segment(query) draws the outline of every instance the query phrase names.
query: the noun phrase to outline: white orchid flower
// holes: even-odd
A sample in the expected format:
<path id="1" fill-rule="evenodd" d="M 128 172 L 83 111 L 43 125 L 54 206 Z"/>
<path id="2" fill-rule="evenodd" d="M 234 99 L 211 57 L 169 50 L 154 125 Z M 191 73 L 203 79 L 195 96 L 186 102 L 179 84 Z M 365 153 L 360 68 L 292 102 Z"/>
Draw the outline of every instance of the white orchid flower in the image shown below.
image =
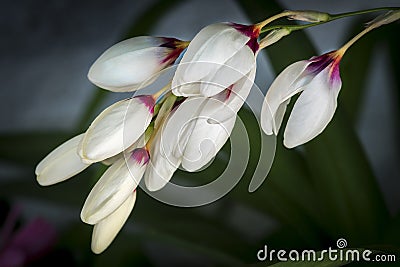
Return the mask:
<path id="1" fill-rule="evenodd" d="M 221 92 L 210 98 L 214 101 L 209 101 L 207 105 L 203 109 L 203 116 L 210 116 L 209 122 L 212 123 L 212 120 L 219 122 L 223 122 L 229 119 L 235 115 L 240 109 L 243 105 L 249 94 L 253 86 L 256 72 L 256 64 L 250 71 L 235 83 L 231 85 Z"/>
<path id="2" fill-rule="evenodd" d="M 94 253 L 99 254 L 103 252 L 112 242 L 115 238 L 125 223 L 131 213 L 136 201 L 137 192 L 136 190 L 131 194 L 130 194 L 124 202 L 114 211 L 112 213 L 96 224 L 94 226 L 92 236 L 91 248 Z"/>
<path id="3" fill-rule="evenodd" d="M 128 197 L 136 188 L 140 181 L 146 169 L 149 159 L 149 152 L 144 148 L 137 148 L 123 158 L 111 165 L 98 181 L 92 189 L 87 198 L 81 212 L 81 218 L 83 222 L 90 224 L 96 224 L 115 211 Z"/>
<path id="4" fill-rule="evenodd" d="M 92 123 L 86 132 L 79 146 L 79 154 L 84 162 L 89 163 L 101 161 L 112 157 L 125 150 L 138 140 L 141 135 L 145 132 L 153 117 L 155 101 L 153 97 L 149 95 L 143 95 L 120 101 L 112 105 L 103 111 Z"/>
<path id="5" fill-rule="evenodd" d="M 125 40 L 114 45 L 103 53 L 93 64 L 89 70 L 88 77 L 91 82 L 100 87 L 115 92 L 123 92 L 134 91 L 144 87 L 153 82 L 159 72 L 163 69 L 174 63 L 181 53 L 189 43 L 173 38 L 152 37 L 146 36 L 141 36 Z"/>
<path id="6" fill-rule="evenodd" d="M 210 117 L 197 118 L 193 132 L 188 139 L 184 151 L 182 151 L 182 167 L 189 172 L 193 172 L 202 168 L 212 160 L 227 141 L 233 129 L 236 119 L 236 114 L 223 122 L 217 122 L 210 123 Z"/>
<path id="7" fill-rule="evenodd" d="M 217 95 L 213 97 L 205 99 L 205 103 L 199 112 L 191 133 L 186 132 L 186 143 L 179 145 L 185 149 L 180 149 L 182 154 L 182 167 L 188 171 L 192 172 L 200 169 L 212 160 L 228 139 L 231 133 L 235 123 L 237 113 L 243 105 L 254 83 L 256 68 L 254 67 L 249 73 Z M 192 105 L 188 102 L 181 105 L 188 104 L 188 109 Z"/>
<path id="8" fill-rule="evenodd" d="M 271 85 L 266 95 L 262 109 L 261 124 L 262 128 L 266 134 L 277 134 L 283 119 L 284 114 L 291 97 L 297 93 L 302 92 L 295 104 L 288 120 L 284 134 L 284 146 L 291 148 L 306 143 L 321 133 L 326 127 L 331 120 L 335 112 L 337 105 L 337 100 L 342 84 L 339 71 L 339 66 L 341 59 L 349 47 L 350 47 L 363 36 L 372 30 L 384 25 L 400 19 L 400 10 L 391 10 L 368 23 L 366 28 L 347 42 L 339 49 L 320 56 L 294 63 L 281 72 Z"/>
<path id="9" fill-rule="evenodd" d="M 204 96 L 208 97 L 216 95 L 236 82 L 253 69 L 256 64 L 255 55 L 259 48 L 257 40 L 260 30 L 260 28 L 253 25 L 248 26 L 230 23 L 216 23 L 208 26 L 202 29 L 192 40 L 177 69 L 172 82 L 173 93 L 178 96 Z M 192 86 L 193 83 L 201 83 L 199 87 Z"/>
<path id="10" fill-rule="evenodd" d="M 84 135 L 85 134 L 80 134 L 69 140 L 65 142 L 59 146 L 46 156 L 37 166 L 35 170 L 35 174 L 37 175 L 37 180 L 40 185 L 46 186 L 61 182 L 72 177 L 87 168 L 91 164 L 83 163 L 77 152 L 79 143 L 80 143 Z"/>
<path id="11" fill-rule="evenodd" d="M 266 134 L 277 134 L 283 119 L 284 114 L 291 97 L 300 92 L 302 93 L 296 102 L 287 123 L 284 135 L 284 146 L 291 148 L 306 143 L 322 132 L 331 120 L 337 107 L 337 98 L 342 84 L 339 72 L 339 65 L 342 54 L 335 51 L 320 56 L 294 63 L 281 72 L 272 84 L 267 92 L 265 100 L 263 104 L 261 116 L 261 124 L 262 128 Z"/>
<path id="12" fill-rule="evenodd" d="M 162 126 L 150 151 L 150 163 L 144 175 L 146 186 L 150 191 L 155 191 L 160 189 L 167 184 L 178 167 L 181 163 L 184 169 L 191 172 L 199 170 L 212 160 L 228 139 L 235 123 L 237 113 L 243 104 L 249 93 L 253 85 L 255 76 L 255 66 L 245 77 L 244 77 L 215 96 L 210 98 L 201 96 L 190 97 L 173 110 Z M 193 87 L 198 87 L 200 84 L 192 84 Z"/>

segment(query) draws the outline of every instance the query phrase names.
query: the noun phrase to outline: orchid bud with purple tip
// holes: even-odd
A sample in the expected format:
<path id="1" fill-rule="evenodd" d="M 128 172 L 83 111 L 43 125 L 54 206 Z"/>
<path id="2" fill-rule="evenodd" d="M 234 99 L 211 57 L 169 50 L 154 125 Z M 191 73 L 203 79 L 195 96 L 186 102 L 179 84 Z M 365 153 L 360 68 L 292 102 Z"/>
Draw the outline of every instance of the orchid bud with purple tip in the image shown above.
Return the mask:
<path id="1" fill-rule="evenodd" d="M 181 53 L 189 43 L 174 38 L 170 38 L 143 36 L 128 39 L 114 45 L 103 53 L 93 64 L 89 70 L 88 77 L 91 82 L 100 87 L 115 92 L 126 92 L 138 90 L 152 83 L 158 75 L 160 71 L 174 63 Z"/>
<path id="2" fill-rule="evenodd" d="M 127 99 L 122 100 L 112 105 L 103 111 L 92 123 L 83 137 L 78 149 L 79 154 L 84 162 L 89 163 L 98 162 L 114 156 L 128 148 L 142 136 L 153 118 L 155 101 L 152 95 L 143 95 Z"/>
<path id="3" fill-rule="evenodd" d="M 149 153 L 145 148 L 137 148 L 113 164 L 107 170 L 92 189 L 86 200 L 81 212 L 81 220 L 89 224 L 96 224 L 114 212 L 118 207 L 124 203 L 127 198 L 131 195 L 138 185 L 145 171 L 150 158 Z"/>

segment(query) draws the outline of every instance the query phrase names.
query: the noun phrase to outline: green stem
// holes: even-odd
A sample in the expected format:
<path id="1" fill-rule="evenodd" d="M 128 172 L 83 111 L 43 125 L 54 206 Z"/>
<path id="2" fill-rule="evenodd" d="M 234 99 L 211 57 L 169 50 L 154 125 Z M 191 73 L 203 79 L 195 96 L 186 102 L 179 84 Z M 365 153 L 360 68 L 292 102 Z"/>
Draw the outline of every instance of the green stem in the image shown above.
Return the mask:
<path id="1" fill-rule="evenodd" d="M 330 18 L 326 21 L 324 21 L 312 23 L 301 25 L 276 25 L 263 28 L 260 33 L 265 33 L 265 32 L 277 29 L 284 28 L 288 29 L 289 31 L 293 31 L 300 30 L 319 25 L 323 24 L 339 19 L 352 16 L 364 14 L 381 11 L 388 10 L 397 10 L 400 8 L 398 7 L 383 7 L 381 8 L 377 8 L 358 11 L 352 12 L 348 12 L 339 14 L 335 14 L 333 15 L 329 14 Z"/>
<path id="2" fill-rule="evenodd" d="M 330 16 L 334 19 L 338 19 L 351 16 L 365 14 L 373 12 L 383 11 L 388 10 L 396 10 L 400 8 L 398 7 L 381 7 L 383 8 L 378 8 L 362 10 L 360 11 L 350 12 L 339 14 L 332 15 Z"/>

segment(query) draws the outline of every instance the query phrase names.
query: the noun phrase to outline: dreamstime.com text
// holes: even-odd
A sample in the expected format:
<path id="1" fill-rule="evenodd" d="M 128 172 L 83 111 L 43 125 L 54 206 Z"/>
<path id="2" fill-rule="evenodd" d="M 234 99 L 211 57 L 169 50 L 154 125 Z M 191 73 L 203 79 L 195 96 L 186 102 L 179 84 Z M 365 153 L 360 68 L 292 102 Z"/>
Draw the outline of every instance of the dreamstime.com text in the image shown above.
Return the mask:
<path id="1" fill-rule="evenodd" d="M 257 257 L 259 261 L 272 261 L 276 260 L 284 262 L 287 261 L 307 261 L 311 262 L 326 261 L 326 260 L 333 261 L 354 262 L 352 261 L 380 262 L 396 262 L 396 255 L 390 254 L 374 254 L 372 250 L 366 249 L 345 249 L 347 246 L 347 242 L 345 238 L 341 238 L 336 241 L 337 248 L 330 247 L 327 249 L 318 252 L 314 250 L 302 250 L 304 251 L 292 250 L 288 251 L 283 249 L 279 250 L 275 250 L 273 249 L 269 250 L 266 244 L 263 249 L 260 249 L 257 253 Z"/>

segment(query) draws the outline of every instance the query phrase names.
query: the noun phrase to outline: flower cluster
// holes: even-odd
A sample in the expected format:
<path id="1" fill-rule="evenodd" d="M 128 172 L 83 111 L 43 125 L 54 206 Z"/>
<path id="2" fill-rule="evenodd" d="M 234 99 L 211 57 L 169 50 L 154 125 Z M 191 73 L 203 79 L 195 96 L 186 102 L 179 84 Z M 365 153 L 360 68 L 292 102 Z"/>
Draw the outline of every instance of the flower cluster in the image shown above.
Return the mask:
<path id="1" fill-rule="evenodd" d="M 252 88 L 256 72 L 256 58 L 260 50 L 272 44 L 291 32 L 290 28 L 273 29 L 263 40 L 259 38 L 263 28 L 271 21 L 285 16 L 311 22 L 322 22 L 330 19 L 326 13 L 314 12 L 288 12 L 282 13 L 255 25 L 244 25 L 232 23 L 219 23 L 206 26 L 189 42 L 171 38 L 149 37 L 135 37 L 116 44 L 102 54 L 91 67 L 88 74 L 88 79 L 99 87 L 115 92 L 127 92 L 142 89 L 157 79 L 161 71 L 174 64 L 177 68 L 170 82 L 154 95 L 138 95 L 115 103 L 100 113 L 85 132 L 69 140 L 54 150 L 37 165 L 36 172 L 38 182 L 42 185 L 51 185 L 65 180 L 82 171 L 92 164 L 98 162 L 110 165 L 89 193 L 81 212 L 81 220 L 94 226 L 92 238 L 92 250 L 99 254 L 106 249 L 123 226 L 135 204 L 138 184 L 143 177 L 147 190 L 154 191 L 163 188 L 169 181 L 179 166 L 190 172 L 199 170 L 212 160 L 228 139 L 234 126 L 237 114 Z M 267 134 L 278 133 L 288 102 L 293 95 L 303 91 L 295 105 L 286 127 L 284 143 L 288 147 L 294 147 L 312 139 L 324 129 L 334 114 L 341 85 L 339 73 L 339 62 L 350 43 L 337 51 L 292 64 L 279 75 L 268 90 L 262 110 L 262 128 Z M 367 32 L 379 24 L 388 23 L 388 15 L 367 27 Z"/>
<path id="2" fill-rule="evenodd" d="M 186 48 L 171 82 L 154 95 L 140 95 L 122 100 L 110 106 L 98 115 L 85 132 L 67 141 L 52 152 L 36 166 L 37 181 L 42 185 L 51 185 L 67 179 L 82 171 L 93 163 L 101 162 L 111 165 L 94 186 L 87 198 L 81 212 L 81 220 L 94 226 L 92 241 L 92 250 L 96 253 L 102 252 L 112 241 L 127 219 L 135 203 L 138 185 L 143 176 L 148 190 L 155 191 L 166 185 L 180 165 L 188 171 L 197 171 L 211 161 L 227 140 L 234 126 L 237 111 L 241 108 L 253 84 L 256 68 L 256 56 L 259 49 L 258 42 L 260 27 L 255 25 L 247 26 L 230 23 L 218 23 L 206 27 L 199 32 L 190 43 L 173 38 L 143 37 L 135 37 L 116 44 L 102 54 L 91 67 L 88 74 L 89 80 L 101 88 L 116 92 L 136 91 L 152 83 L 162 70 L 173 64 Z"/>

